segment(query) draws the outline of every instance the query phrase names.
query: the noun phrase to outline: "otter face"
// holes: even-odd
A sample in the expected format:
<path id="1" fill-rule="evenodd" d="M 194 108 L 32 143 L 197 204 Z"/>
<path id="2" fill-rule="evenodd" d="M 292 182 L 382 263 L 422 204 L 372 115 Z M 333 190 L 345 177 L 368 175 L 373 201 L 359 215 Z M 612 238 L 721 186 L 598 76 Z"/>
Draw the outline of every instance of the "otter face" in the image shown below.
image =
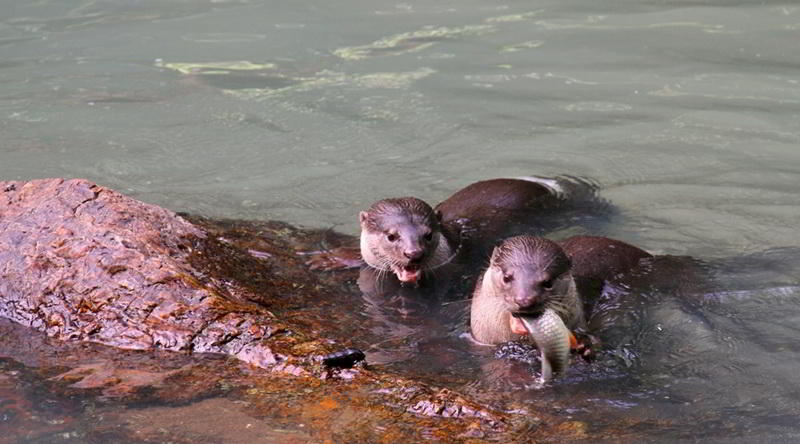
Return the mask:
<path id="1" fill-rule="evenodd" d="M 361 253 L 366 263 L 374 268 L 393 272 L 401 282 L 417 283 L 421 278 L 430 258 L 441 240 L 440 217 L 427 203 L 415 198 L 398 198 L 378 201 L 367 210 L 359 214 L 361 229 Z"/>
<path id="2" fill-rule="evenodd" d="M 526 315 L 537 316 L 542 314 L 546 308 L 557 308 L 572 288 L 572 277 L 570 271 L 570 261 L 561 248 L 553 242 L 546 239 L 527 236 L 517 236 L 506 240 L 493 251 L 490 266 L 492 283 L 502 296 L 507 309 L 513 316 L 522 316 Z"/>

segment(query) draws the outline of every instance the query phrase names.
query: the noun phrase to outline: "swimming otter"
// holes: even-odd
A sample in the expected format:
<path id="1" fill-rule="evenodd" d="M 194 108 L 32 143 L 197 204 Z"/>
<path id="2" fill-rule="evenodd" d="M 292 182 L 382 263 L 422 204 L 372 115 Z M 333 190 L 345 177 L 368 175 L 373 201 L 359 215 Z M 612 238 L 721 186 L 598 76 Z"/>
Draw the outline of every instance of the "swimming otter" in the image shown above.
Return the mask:
<path id="1" fill-rule="evenodd" d="M 360 240 L 360 255 L 366 264 L 375 269 L 394 273 L 399 281 L 415 283 L 421 278 L 424 270 L 430 271 L 451 261 L 458 248 L 459 240 L 452 226 L 442 224 L 442 212 L 433 210 L 425 201 L 410 197 L 381 200 L 372 205 L 368 210 L 360 213 L 359 218 L 362 230 Z"/>
<path id="2" fill-rule="evenodd" d="M 595 187 L 581 179 L 527 177 L 519 179 L 493 179 L 474 183 L 460 190 L 434 208 L 418 198 L 408 197 L 380 200 L 359 214 L 361 232 L 359 248 L 344 247 L 325 252 L 316 252 L 308 262 L 312 269 L 330 270 L 356 267 L 365 264 L 384 273 L 392 273 L 402 283 L 418 283 L 425 274 L 454 261 L 464 263 L 474 258 L 480 263 L 498 239 L 522 232 L 551 229 L 572 220 L 567 210 L 581 206 L 582 213 L 601 206 L 595 196 Z"/>
<path id="3" fill-rule="evenodd" d="M 543 347 L 543 342 L 559 343 L 533 330 L 540 318 L 546 318 L 553 335 L 566 338 L 558 341 L 568 341 L 564 349 L 568 353 L 570 341 L 575 341 L 574 336 L 570 338 L 569 331 L 585 328 L 587 316 L 606 282 L 636 267 L 643 259 L 652 258 L 649 253 L 623 242 L 602 237 L 576 236 L 558 243 L 539 237 L 524 235 L 507 239 L 494 249 L 489 265 L 477 284 L 472 297 L 470 323 L 472 337 L 481 344 L 496 344 L 521 338 L 529 333 L 533 335 L 543 355 L 543 366 L 550 367 L 550 360 L 555 359 L 552 365 L 558 369 L 566 368 L 568 356 L 563 354 L 555 358 L 544 358 L 551 351 Z M 547 378 L 543 369 L 543 378 Z"/>
<path id="4" fill-rule="evenodd" d="M 496 344 L 516 339 L 528 332 L 515 315 L 540 315 L 546 307 L 555 308 L 570 330 L 585 324 L 583 305 L 570 270 L 570 261 L 566 254 L 555 242 L 542 238 L 527 236 L 520 236 L 507 239 L 493 251 L 490 264 L 477 284 L 472 299 L 470 322 L 473 339 L 481 343 Z"/>

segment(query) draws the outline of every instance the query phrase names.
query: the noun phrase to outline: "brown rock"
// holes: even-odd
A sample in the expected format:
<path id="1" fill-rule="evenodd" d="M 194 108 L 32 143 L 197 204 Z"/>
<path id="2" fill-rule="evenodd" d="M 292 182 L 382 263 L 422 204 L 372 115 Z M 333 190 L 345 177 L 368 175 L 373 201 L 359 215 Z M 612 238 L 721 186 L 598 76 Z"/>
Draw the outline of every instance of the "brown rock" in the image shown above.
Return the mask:
<path id="1" fill-rule="evenodd" d="M 84 180 L 49 179 L 26 182 L 0 182 L 0 315 L 63 340 L 91 341 L 129 349 L 157 349 L 228 353 L 259 366 L 270 366 L 282 359 L 263 342 L 271 335 L 272 314 L 257 304 L 240 301 L 218 288 L 202 283 L 203 275 L 189 263 L 189 257 L 206 235 L 203 231 L 170 211 L 138 201 Z"/>

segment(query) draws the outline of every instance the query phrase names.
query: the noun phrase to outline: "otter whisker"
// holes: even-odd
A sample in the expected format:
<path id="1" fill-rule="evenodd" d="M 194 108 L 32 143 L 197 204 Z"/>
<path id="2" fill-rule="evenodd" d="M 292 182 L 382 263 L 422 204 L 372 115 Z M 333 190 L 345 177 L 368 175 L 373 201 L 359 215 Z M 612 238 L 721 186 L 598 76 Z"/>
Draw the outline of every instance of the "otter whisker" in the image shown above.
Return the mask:
<path id="1" fill-rule="evenodd" d="M 456 303 L 470 302 L 472 298 L 468 298 L 466 299 L 454 300 L 443 302 L 440 304 L 444 306 Z"/>

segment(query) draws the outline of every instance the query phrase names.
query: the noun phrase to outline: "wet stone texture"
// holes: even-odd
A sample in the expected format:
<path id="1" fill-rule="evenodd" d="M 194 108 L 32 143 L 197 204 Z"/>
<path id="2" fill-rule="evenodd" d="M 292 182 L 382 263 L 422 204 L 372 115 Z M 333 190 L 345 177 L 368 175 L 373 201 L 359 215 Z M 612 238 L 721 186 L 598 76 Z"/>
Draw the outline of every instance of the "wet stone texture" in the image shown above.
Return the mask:
<path id="1" fill-rule="evenodd" d="M 446 388 L 361 362 L 352 368 L 330 368 L 322 364 L 324 356 L 351 348 L 366 349 L 374 338 L 372 319 L 357 309 L 361 296 L 355 284 L 356 273 L 310 273 L 298 251 L 351 242 L 351 238 L 325 230 L 302 230 L 280 222 L 218 221 L 180 215 L 130 198 L 84 180 L 49 179 L 26 182 L 0 182 L 0 319 L 0 355 L 0 427 L 9 431 L 0 442 L 94 442 L 411 442 L 427 439 L 450 441 L 516 440 L 558 441 L 586 438 L 585 425 L 571 423 L 528 405 L 522 408 L 471 398 L 454 390 L 469 382 L 462 380 Z"/>
<path id="2" fill-rule="evenodd" d="M 281 359 L 263 341 L 274 333 L 272 315 L 265 309 L 249 301 L 232 289 L 221 288 L 213 282 L 201 282 L 202 275 L 189 265 L 189 257 L 205 239 L 203 231 L 167 210 L 143 203 L 83 180 L 56 180 L 0 183 L 0 315 L 63 340 L 85 340 L 131 349 L 156 349 L 227 353 L 257 365 L 268 366 Z"/>

